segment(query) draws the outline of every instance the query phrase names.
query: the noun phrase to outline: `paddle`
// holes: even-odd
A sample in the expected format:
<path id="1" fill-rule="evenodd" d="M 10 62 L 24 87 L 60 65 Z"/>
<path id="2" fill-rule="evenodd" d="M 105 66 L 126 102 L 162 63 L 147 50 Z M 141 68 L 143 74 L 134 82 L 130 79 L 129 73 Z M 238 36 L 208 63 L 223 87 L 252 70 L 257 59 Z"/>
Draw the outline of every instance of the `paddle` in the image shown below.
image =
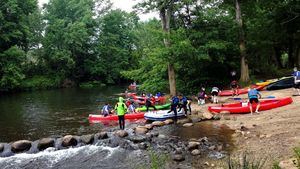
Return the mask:
<path id="1" fill-rule="evenodd" d="M 268 99 L 277 98 L 274 96 L 268 96 L 260 98 L 261 99 Z M 230 98 L 228 99 L 238 100 L 249 99 L 247 98 Z"/>

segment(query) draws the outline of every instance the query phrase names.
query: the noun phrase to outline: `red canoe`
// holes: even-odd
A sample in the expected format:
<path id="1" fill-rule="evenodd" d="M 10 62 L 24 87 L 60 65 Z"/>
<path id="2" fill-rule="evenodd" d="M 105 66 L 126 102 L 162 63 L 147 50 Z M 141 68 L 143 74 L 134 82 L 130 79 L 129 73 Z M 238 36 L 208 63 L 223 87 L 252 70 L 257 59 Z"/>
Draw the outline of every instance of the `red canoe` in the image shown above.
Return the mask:
<path id="1" fill-rule="evenodd" d="M 250 111 L 250 109 L 249 104 L 240 102 L 238 103 L 223 104 L 219 106 L 209 106 L 208 109 L 210 112 L 214 112 L 219 113 L 222 111 L 228 111 L 231 113 L 249 113 Z M 293 101 L 291 97 L 287 97 L 285 98 L 274 99 L 262 100 L 260 102 L 260 106 L 259 111 L 267 110 L 279 107 L 284 106 L 288 104 L 291 104 Z M 253 103 L 253 111 L 255 111 L 256 107 L 255 103 L 254 105 Z"/>
<path id="2" fill-rule="evenodd" d="M 116 115 L 110 115 L 105 117 L 102 115 L 93 114 L 89 114 L 89 120 L 90 122 L 99 121 L 116 121 L 118 120 L 118 116 Z M 140 112 L 140 113 L 129 114 L 125 114 L 125 120 L 129 119 L 131 120 L 140 119 L 144 118 L 144 112 Z"/>
<path id="3" fill-rule="evenodd" d="M 135 103 L 142 105 L 144 105 L 146 101 L 146 97 L 144 96 L 132 96 L 132 100 L 133 99 Z M 161 96 L 159 97 L 155 97 L 155 103 L 154 100 L 151 100 L 151 103 L 154 104 L 156 103 L 163 104 L 166 102 L 166 98 L 165 96 Z"/>
<path id="4" fill-rule="evenodd" d="M 233 93 L 232 90 L 224 90 L 220 92 L 219 95 L 220 96 L 232 96 Z M 249 89 L 247 86 L 246 88 L 238 89 L 238 94 L 244 94 L 248 93 L 248 89 Z M 261 90 L 265 87 L 263 86 L 253 85 L 255 89 L 256 88 L 257 90 Z"/>

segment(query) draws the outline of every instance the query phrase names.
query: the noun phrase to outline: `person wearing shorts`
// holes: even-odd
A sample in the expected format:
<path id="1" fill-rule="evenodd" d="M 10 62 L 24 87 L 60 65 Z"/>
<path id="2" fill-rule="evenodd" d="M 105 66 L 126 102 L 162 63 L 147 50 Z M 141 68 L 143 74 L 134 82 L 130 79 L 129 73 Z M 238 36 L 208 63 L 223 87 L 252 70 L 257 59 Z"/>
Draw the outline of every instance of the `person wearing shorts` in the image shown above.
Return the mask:
<path id="1" fill-rule="evenodd" d="M 218 97 L 219 91 L 220 91 L 218 87 L 213 87 L 211 91 L 211 94 L 213 103 L 218 103 Z"/>
<path id="2" fill-rule="evenodd" d="M 260 105 L 260 103 L 258 99 L 261 98 L 261 95 L 259 91 L 252 86 L 250 86 L 250 88 L 248 92 L 248 96 L 250 105 L 250 109 L 251 115 L 253 114 L 253 110 L 252 106 L 255 102 L 256 106 L 257 104 L 255 112 L 258 113 L 260 112 L 258 112 Z"/>

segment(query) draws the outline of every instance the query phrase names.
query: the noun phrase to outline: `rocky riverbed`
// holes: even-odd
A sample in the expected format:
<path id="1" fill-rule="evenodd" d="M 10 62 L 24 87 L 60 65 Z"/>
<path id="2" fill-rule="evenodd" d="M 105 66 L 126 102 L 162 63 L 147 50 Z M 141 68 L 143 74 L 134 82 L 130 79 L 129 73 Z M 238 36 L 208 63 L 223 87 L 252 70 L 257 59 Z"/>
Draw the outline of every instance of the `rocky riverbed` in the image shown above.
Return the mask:
<path id="1" fill-rule="evenodd" d="M 203 116 L 197 120 L 188 118 L 179 120 L 177 124 L 174 124 L 173 120 L 160 121 L 144 124 L 133 124 L 125 130 L 118 130 L 115 128 L 109 128 L 98 133 L 80 136 L 68 135 L 63 137 L 51 138 L 43 138 L 35 141 L 21 140 L 9 143 L 0 143 L 0 168 L 67 168 L 71 167 L 80 168 L 138 168 L 148 166 L 157 163 L 162 159 L 161 164 L 168 168 L 172 168 L 175 166 L 181 166 L 180 168 L 200 168 L 204 166 L 208 167 L 207 159 L 221 159 L 225 157 L 232 148 L 231 135 L 233 131 L 223 126 L 214 126 L 209 120 L 218 119 L 218 117 L 209 114 L 209 117 Z M 153 159 L 157 158 L 158 162 L 154 162 Z"/>

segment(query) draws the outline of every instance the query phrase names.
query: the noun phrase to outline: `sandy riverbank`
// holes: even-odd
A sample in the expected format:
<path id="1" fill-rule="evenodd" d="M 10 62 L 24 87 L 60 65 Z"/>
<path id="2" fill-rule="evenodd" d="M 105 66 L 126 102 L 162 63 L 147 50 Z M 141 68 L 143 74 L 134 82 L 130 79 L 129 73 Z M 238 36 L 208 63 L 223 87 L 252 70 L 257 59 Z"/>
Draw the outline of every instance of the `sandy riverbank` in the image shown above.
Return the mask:
<path id="1" fill-rule="evenodd" d="M 293 103 L 289 105 L 271 110 L 259 112 L 261 114 L 255 114 L 229 115 L 225 119 L 224 117 L 219 121 L 215 121 L 216 124 L 225 124 L 237 132 L 233 136 L 235 140 L 236 149 L 234 150 L 233 154 L 240 154 L 246 151 L 248 152 L 257 158 L 269 158 L 266 164 L 266 168 L 270 168 L 275 161 L 280 161 L 288 159 L 293 156 L 293 147 L 300 147 L 300 96 L 293 97 Z M 284 89 L 286 90 L 268 91 L 261 91 L 263 97 L 269 96 L 284 97 L 293 95 L 293 89 Z M 209 103 L 201 107 L 195 104 L 192 105 L 192 110 L 197 111 L 206 112 L 208 106 L 213 105 Z M 219 102 L 229 102 L 228 97 L 221 97 Z M 242 95 L 238 97 L 246 99 L 247 95 Z M 241 127 L 245 126 L 245 131 L 241 132 Z"/>

